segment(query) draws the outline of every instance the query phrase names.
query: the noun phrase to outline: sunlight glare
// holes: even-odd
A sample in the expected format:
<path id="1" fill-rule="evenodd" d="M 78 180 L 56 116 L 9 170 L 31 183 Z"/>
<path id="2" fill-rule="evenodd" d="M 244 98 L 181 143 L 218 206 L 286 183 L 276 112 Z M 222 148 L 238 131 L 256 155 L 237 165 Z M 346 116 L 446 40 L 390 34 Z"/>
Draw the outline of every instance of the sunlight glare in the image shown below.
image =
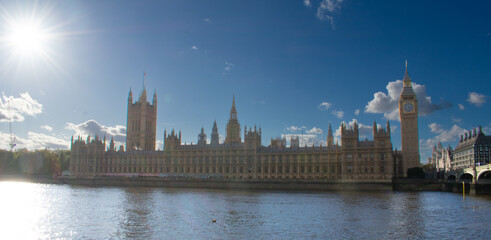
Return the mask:
<path id="1" fill-rule="evenodd" d="M 0 210 L 0 231 L 5 239 L 27 239 L 44 238 L 47 236 L 43 236 L 42 229 L 39 229 L 40 222 L 45 218 L 46 212 L 45 201 L 48 200 L 44 198 L 39 184 L 20 182 L 10 182 L 0 182 Z"/>
<path id="2" fill-rule="evenodd" d="M 29 22 L 25 21 L 23 22 L 15 23 L 11 25 L 11 30 L 7 38 L 9 44 L 13 49 L 16 54 L 23 55 L 36 55 L 44 53 L 46 41 L 50 36 L 41 28 L 40 24 L 33 22 Z"/>

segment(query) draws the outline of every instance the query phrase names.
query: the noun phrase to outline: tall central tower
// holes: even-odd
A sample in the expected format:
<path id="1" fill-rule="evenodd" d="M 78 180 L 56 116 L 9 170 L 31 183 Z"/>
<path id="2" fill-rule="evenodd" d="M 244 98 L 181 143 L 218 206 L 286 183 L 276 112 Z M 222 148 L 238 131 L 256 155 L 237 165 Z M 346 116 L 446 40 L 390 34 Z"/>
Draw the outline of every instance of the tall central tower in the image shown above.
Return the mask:
<path id="1" fill-rule="evenodd" d="M 237 111 L 235 105 L 235 97 L 234 95 L 233 100 L 232 107 L 230 113 L 230 117 L 229 121 L 227 125 L 225 143 L 239 143 L 241 142 L 240 131 L 240 125 L 237 118 Z"/>
<path id="2" fill-rule="evenodd" d="M 153 102 L 151 105 L 147 100 L 147 92 L 144 86 L 143 90 L 138 100 L 134 104 L 132 92 L 130 89 L 128 100 L 126 145 L 126 151 L 137 150 L 155 151 L 156 135 L 157 106 L 157 96 L 156 91 L 153 96 Z"/>
<path id="3" fill-rule="evenodd" d="M 400 97 L 399 105 L 399 109 L 401 124 L 401 140 L 403 159 L 403 167 L 404 175 L 408 174 L 406 169 L 420 166 L 419 144 L 418 129 L 418 101 L 415 93 L 412 87 L 412 83 L 407 70 L 407 60 L 406 62 L 406 70 L 405 75 L 403 81 L 403 88 Z"/>

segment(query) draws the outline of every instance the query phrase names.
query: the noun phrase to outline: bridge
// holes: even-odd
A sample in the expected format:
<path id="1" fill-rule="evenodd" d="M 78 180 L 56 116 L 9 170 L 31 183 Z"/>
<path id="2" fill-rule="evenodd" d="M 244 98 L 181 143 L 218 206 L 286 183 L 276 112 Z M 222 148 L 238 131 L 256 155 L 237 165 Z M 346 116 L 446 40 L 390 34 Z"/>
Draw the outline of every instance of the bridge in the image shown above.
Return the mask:
<path id="1" fill-rule="evenodd" d="M 458 170 L 450 171 L 445 174 L 445 182 L 450 183 L 457 182 L 461 182 L 479 184 L 491 184 L 491 163 L 486 165 L 476 166 Z"/>

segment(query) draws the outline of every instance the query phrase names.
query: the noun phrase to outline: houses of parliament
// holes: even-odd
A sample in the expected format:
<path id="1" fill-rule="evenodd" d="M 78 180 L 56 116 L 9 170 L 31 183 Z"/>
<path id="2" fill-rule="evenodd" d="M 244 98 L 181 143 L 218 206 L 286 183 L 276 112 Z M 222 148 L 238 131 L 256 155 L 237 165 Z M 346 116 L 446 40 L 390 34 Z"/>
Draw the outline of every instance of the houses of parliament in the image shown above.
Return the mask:
<path id="1" fill-rule="evenodd" d="M 128 98 L 126 147 L 120 146 L 117 150 L 113 138 L 107 146 L 106 139 L 97 137 L 84 139 L 79 137 L 71 142 L 70 174 L 74 177 L 107 177 L 116 176 L 139 177 L 157 177 L 265 181 L 293 181 L 358 182 L 390 182 L 392 178 L 405 176 L 408 168 L 419 166 L 418 127 L 418 104 L 406 66 L 406 70 L 400 100 L 401 136 L 402 152 L 392 149 L 390 126 L 388 120 L 385 128 L 380 128 L 374 121 L 373 128 L 373 140 L 359 140 L 359 131 L 357 122 L 351 127 L 342 123 L 340 127 L 340 142 L 334 143 L 333 130 L 329 124 L 327 138 L 327 145 L 312 146 L 300 146 L 298 136 L 290 138 L 290 145 L 286 145 L 286 139 L 282 138 L 272 139 L 268 146 L 262 145 L 261 128 L 244 127 L 242 135 L 234 96 L 231 107 L 224 141 L 220 142 L 216 120 L 213 124 L 209 142 L 203 127 L 199 133 L 197 144 L 182 144 L 181 133 L 164 131 L 164 149 L 156 151 L 157 94 L 154 93 L 152 103 L 147 102 L 147 92 L 144 88 L 138 99 L 134 103 L 131 89 Z"/>

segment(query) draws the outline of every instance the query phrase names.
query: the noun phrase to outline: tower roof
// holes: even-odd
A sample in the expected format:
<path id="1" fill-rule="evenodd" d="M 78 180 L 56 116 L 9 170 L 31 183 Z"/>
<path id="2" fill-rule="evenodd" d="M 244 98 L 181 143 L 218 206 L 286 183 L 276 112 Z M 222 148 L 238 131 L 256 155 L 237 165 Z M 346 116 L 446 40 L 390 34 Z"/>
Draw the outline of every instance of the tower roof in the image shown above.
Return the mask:
<path id="1" fill-rule="evenodd" d="M 231 111 L 231 113 L 237 113 L 237 111 L 235 105 L 235 93 L 233 96 L 233 101 Z"/>
<path id="2" fill-rule="evenodd" d="M 405 62 L 405 69 L 406 67 L 405 75 L 403 79 L 403 82 L 411 82 L 411 79 L 408 73 L 407 63 L 407 59 Z"/>
<path id="3" fill-rule="evenodd" d="M 412 84 L 411 79 L 409 76 L 407 68 L 407 59 L 406 62 L 406 68 L 405 75 L 403 79 L 403 88 L 401 93 L 401 97 L 402 95 L 406 96 L 415 95 L 415 93 L 412 87 Z"/>

